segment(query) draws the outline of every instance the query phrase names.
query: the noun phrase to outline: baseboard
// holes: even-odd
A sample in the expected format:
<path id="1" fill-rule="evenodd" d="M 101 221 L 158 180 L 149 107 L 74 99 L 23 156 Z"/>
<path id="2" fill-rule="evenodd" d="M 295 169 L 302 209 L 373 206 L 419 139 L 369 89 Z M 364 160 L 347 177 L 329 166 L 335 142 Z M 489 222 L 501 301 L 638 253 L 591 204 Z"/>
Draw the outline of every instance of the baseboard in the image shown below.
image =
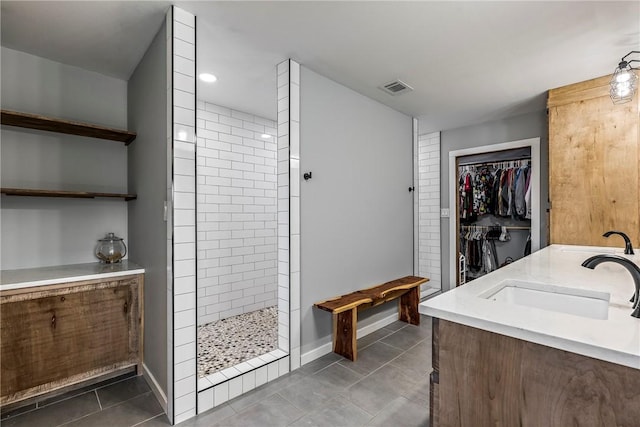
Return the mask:
<path id="1" fill-rule="evenodd" d="M 398 316 L 397 312 L 363 327 L 359 327 L 357 330 L 357 338 L 361 338 L 398 320 Z M 321 357 L 326 354 L 330 353 L 332 350 L 332 341 L 321 345 L 301 355 L 301 366 Z"/>
<path id="2" fill-rule="evenodd" d="M 162 407 L 166 415 L 167 412 L 167 398 L 165 394 L 155 378 L 148 369 L 146 365 L 143 362 L 143 375 L 148 384 Z"/>

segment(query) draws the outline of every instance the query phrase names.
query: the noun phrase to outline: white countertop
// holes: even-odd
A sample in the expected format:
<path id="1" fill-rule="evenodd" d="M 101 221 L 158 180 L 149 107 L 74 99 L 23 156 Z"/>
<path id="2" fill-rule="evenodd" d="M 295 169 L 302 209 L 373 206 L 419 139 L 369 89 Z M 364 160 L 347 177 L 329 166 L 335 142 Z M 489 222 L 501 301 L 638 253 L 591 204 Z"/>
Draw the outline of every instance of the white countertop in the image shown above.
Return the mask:
<path id="1" fill-rule="evenodd" d="M 635 290 L 633 279 L 625 267 L 609 262 L 601 263 L 593 270 L 580 266 L 583 261 L 593 255 L 613 252 L 611 248 L 552 245 L 478 279 L 421 303 L 419 307 L 420 313 L 465 325 L 618 364 L 640 369 L 640 319 L 631 317 L 632 305 L 629 301 Z M 479 296 L 485 294 L 501 282 L 508 279 L 519 280 L 582 290 L 609 293 L 608 319 L 604 320 L 595 319 L 553 311 L 495 301 Z M 630 259 L 640 265 L 640 255 L 620 255 Z M 623 251 L 614 251 L 618 255 Z"/>
<path id="2" fill-rule="evenodd" d="M 108 278 L 128 275 L 145 273 L 143 268 L 127 260 L 121 262 L 112 264 L 92 263 L 45 267 L 10 270 L 0 270 L 0 291 L 70 282 Z"/>

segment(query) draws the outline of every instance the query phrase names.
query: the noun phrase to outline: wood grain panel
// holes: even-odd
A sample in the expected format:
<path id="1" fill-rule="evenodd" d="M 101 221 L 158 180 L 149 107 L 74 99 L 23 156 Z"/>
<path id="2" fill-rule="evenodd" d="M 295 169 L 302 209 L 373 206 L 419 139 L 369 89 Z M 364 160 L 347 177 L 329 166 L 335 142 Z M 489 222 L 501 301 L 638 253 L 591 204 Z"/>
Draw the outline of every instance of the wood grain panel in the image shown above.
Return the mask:
<path id="1" fill-rule="evenodd" d="M 638 97 L 628 104 L 613 105 L 604 84 L 610 77 L 604 77 L 549 91 L 549 191 L 551 203 L 550 218 L 550 243 L 607 246 L 621 246 L 620 240 L 603 238 L 602 234 L 609 230 L 621 230 L 628 234 L 635 246 L 640 245 L 640 172 L 640 150 L 638 110 Z"/>
<path id="2" fill-rule="evenodd" d="M 554 427 L 577 426 L 606 426 L 637 427 L 640 416 L 640 370 L 610 363 L 446 321 L 439 320 L 439 369 L 438 400 L 434 416 L 440 426 L 539 426 Z"/>
<path id="3" fill-rule="evenodd" d="M 351 310 L 333 314 L 333 351 L 353 361 L 357 360 L 357 343 L 356 339 L 357 319 L 357 308 L 350 309 Z"/>
<path id="4" fill-rule="evenodd" d="M 43 197 L 74 198 L 121 198 L 126 201 L 135 200 L 138 195 L 123 193 L 104 193 L 80 191 L 54 190 L 26 189 L 22 189 L 2 187 L 0 189 L 0 193 L 13 196 Z"/>
<path id="5" fill-rule="evenodd" d="M 74 135 L 83 136 L 114 141 L 123 142 L 128 146 L 136 137 L 136 133 L 124 130 L 86 123 L 68 120 L 49 117 L 35 114 L 19 112 L 7 110 L 1 110 L 1 124 L 6 125 Z"/>
<path id="6" fill-rule="evenodd" d="M 109 372 L 139 363 L 141 340 L 139 301 L 142 283 L 136 279 L 124 278 L 120 280 L 94 283 L 89 282 L 50 289 L 39 287 L 30 292 L 4 292 L 0 298 L 1 307 L 0 316 L 2 327 L 0 349 L 2 359 L 0 385 L 2 404 L 19 400 Z"/>
<path id="7" fill-rule="evenodd" d="M 356 307 L 360 310 L 373 307 L 379 305 L 397 298 L 404 294 L 408 291 L 415 288 L 428 281 L 430 279 L 414 276 L 408 276 L 369 288 L 360 290 L 327 300 L 316 303 L 313 305 L 320 309 L 334 313 L 338 313 L 352 309 Z"/>
<path id="8" fill-rule="evenodd" d="M 430 399 L 429 403 L 430 407 L 429 409 L 430 427 L 440 427 L 439 412 L 439 357 L 440 353 L 439 336 L 439 319 L 434 317 L 432 320 L 432 366 L 433 370 L 430 376 Z"/>
<path id="9" fill-rule="evenodd" d="M 609 97 L 611 75 L 609 75 L 557 88 L 550 90 L 548 96 L 547 107 L 550 108 L 571 103 L 585 101 L 599 97 Z"/>
<path id="10" fill-rule="evenodd" d="M 432 320 L 432 367 L 434 371 L 439 372 L 439 354 L 440 356 L 439 347 L 439 319 L 434 317 Z"/>
<path id="11" fill-rule="evenodd" d="M 398 304 L 399 320 L 414 325 L 420 325 L 420 315 L 418 310 L 418 306 L 420 302 L 420 295 L 419 287 L 417 286 L 401 295 Z"/>
<path id="12" fill-rule="evenodd" d="M 439 382 L 437 373 L 435 371 L 430 374 L 429 406 L 430 404 L 429 413 L 429 427 L 436 427 L 440 426 L 440 422 L 438 417 L 439 409 Z"/>

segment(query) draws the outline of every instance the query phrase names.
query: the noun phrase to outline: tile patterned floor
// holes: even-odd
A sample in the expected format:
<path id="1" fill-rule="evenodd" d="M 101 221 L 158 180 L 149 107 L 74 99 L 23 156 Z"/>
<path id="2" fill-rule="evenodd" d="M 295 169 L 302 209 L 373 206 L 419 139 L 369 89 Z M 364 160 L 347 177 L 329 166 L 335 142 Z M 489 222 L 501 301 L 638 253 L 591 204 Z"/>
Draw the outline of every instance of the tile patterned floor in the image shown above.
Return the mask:
<path id="1" fill-rule="evenodd" d="M 68 393 L 39 403 L 37 408 L 29 407 L 2 416 L 0 423 L 1 427 L 28 427 L 85 426 L 89 427 L 100 426 L 118 427 L 123 426 L 133 426 L 163 415 L 163 410 L 144 379 L 139 376 L 126 375 L 125 377 L 106 382 L 106 385 L 99 385 Z"/>
<path id="2" fill-rule="evenodd" d="M 358 340 L 359 359 L 354 363 L 332 353 L 307 364 L 295 371 L 183 423 L 180 427 L 240 426 L 244 427 L 285 426 L 405 426 L 409 427 L 428 426 L 429 374 L 431 370 L 431 319 L 422 315 L 420 327 L 396 322 Z M 3 419 L 2 426 L 71 426 L 128 427 L 136 426 L 153 427 L 169 425 L 159 405 L 142 379 L 135 377 L 72 397 L 14 417 Z"/>
<path id="3" fill-rule="evenodd" d="M 230 367 L 277 349 L 278 334 L 277 313 L 277 307 L 274 306 L 214 322 L 198 327 L 198 376 L 202 377 Z"/>

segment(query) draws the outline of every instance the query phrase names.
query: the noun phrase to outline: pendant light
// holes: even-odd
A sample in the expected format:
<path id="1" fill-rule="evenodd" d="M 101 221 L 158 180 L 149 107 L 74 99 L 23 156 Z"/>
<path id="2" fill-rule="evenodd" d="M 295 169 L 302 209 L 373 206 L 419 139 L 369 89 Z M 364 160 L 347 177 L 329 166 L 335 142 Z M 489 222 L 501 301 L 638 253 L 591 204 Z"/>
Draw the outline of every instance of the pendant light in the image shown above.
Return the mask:
<path id="1" fill-rule="evenodd" d="M 627 60 L 628 57 L 633 54 L 640 54 L 640 51 L 631 51 L 621 59 L 621 60 L 613 74 L 610 84 L 611 88 L 609 93 L 614 104 L 621 104 L 631 101 L 634 95 L 638 85 L 638 77 L 635 71 L 637 69 L 631 66 L 631 62 L 640 62 L 640 60 L 634 59 Z"/>

